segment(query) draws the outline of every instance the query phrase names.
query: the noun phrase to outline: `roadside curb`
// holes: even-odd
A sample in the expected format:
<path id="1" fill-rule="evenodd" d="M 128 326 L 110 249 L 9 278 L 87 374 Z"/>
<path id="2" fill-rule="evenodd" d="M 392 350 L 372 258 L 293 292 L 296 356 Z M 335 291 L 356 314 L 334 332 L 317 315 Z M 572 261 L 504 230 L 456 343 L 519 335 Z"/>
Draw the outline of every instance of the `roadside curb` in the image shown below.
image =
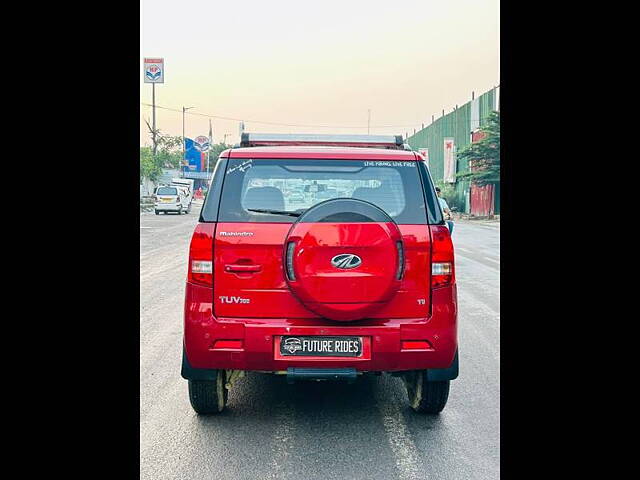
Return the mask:
<path id="1" fill-rule="evenodd" d="M 140 204 L 140 214 L 147 213 L 153 213 L 154 211 L 154 205 L 153 203 L 151 204 Z M 199 202 L 193 201 L 192 204 L 192 210 L 195 206 L 197 208 L 201 208 L 203 204 L 203 202 Z"/>
<path id="2" fill-rule="evenodd" d="M 464 214 L 457 213 L 453 213 L 453 219 L 458 221 L 462 220 L 477 221 L 487 221 L 500 222 L 500 215 L 495 215 L 479 216 L 470 214 L 462 213 Z"/>

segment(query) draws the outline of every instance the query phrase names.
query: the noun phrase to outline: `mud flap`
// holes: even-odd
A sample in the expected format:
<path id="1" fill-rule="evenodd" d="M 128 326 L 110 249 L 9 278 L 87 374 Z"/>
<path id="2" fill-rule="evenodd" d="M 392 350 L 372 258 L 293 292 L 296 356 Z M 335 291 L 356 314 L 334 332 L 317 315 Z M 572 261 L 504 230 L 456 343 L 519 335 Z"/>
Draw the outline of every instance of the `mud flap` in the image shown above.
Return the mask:
<path id="1" fill-rule="evenodd" d="M 216 381 L 217 377 L 217 370 L 213 369 L 202 369 L 192 368 L 188 361 L 184 347 L 183 348 L 183 354 L 182 361 L 181 376 L 185 379 L 189 380 L 212 381 Z"/>
<path id="2" fill-rule="evenodd" d="M 432 381 L 441 381 L 452 380 L 458 377 L 459 372 L 458 359 L 458 352 L 457 349 L 453 361 L 450 367 L 442 369 L 427 369 L 427 380 L 431 382 Z"/>

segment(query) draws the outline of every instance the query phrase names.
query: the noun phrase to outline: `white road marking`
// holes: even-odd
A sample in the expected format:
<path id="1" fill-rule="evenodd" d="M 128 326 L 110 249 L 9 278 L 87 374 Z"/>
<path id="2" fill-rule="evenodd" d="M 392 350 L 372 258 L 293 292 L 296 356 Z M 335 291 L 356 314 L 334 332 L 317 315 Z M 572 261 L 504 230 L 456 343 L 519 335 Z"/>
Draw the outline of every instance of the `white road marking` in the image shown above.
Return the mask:
<path id="1" fill-rule="evenodd" d="M 481 258 L 483 258 L 488 261 L 495 263 L 499 265 L 500 263 L 500 262 L 494 259 L 489 257 L 484 256 Z"/>
<path id="2" fill-rule="evenodd" d="M 378 408 L 382 416 L 384 426 L 390 446 L 393 452 L 395 462 L 400 474 L 400 479 L 405 480 L 414 480 L 427 477 L 420 475 L 419 453 L 411 437 L 407 426 L 399 406 L 393 402 L 389 403 L 389 399 L 383 399 L 378 393 L 377 404 Z"/>
<path id="3" fill-rule="evenodd" d="M 292 411 L 286 411 L 285 403 L 281 403 L 276 406 L 277 412 L 275 416 L 275 423 L 278 425 L 274 432 L 271 443 L 272 447 L 272 459 L 271 464 L 272 470 L 271 479 L 277 479 L 284 478 L 284 468 L 287 459 L 293 446 L 293 436 L 294 416 Z"/>

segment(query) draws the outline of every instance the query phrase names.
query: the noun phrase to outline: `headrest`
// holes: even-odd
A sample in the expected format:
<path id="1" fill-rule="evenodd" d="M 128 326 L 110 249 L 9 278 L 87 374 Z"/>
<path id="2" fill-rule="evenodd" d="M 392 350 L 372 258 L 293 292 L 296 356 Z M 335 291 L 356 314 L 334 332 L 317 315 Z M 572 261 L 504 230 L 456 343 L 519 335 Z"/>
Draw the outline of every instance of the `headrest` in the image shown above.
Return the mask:
<path id="1" fill-rule="evenodd" d="M 383 188 L 382 186 L 377 188 L 359 187 L 355 189 L 352 195 L 352 198 L 363 200 L 374 204 L 392 216 L 400 213 L 400 207 L 397 196 L 390 188 Z"/>
<path id="2" fill-rule="evenodd" d="M 284 196 L 279 188 L 268 186 L 266 187 L 254 187 L 250 188 L 246 191 L 243 203 L 243 208 L 283 210 L 285 209 Z"/>

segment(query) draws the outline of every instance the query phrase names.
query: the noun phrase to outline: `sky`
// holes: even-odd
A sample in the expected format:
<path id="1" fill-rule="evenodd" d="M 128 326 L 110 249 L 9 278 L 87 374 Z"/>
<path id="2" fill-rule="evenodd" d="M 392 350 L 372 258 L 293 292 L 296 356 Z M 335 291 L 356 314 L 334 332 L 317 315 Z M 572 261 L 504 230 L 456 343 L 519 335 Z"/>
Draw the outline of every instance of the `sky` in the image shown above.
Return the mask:
<path id="1" fill-rule="evenodd" d="M 143 57 L 165 58 L 165 83 L 156 85 L 156 126 L 165 135 L 182 135 L 182 107 L 193 107 L 185 117 L 185 131 L 188 138 L 208 134 L 210 115 L 232 119 L 212 118 L 214 143 L 222 141 L 225 134 L 227 143 L 239 142 L 239 120 L 243 119 L 246 132 L 275 133 L 366 133 L 370 109 L 370 133 L 403 135 L 430 123 L 433 114 L 436 118 L 471 99 L 472 90 L 478 95 L 499 84 L 499 0 L 430 0 L 397 2 L 369 0 L 278 1 L 230 0 L 141 0 L 140 59 L 140 145 L 151 145 L 150 136 L 144 119 L 151 121 L 152 109 L 142 103 L 151 104 L 152 85 L 143 83 Z"/>

